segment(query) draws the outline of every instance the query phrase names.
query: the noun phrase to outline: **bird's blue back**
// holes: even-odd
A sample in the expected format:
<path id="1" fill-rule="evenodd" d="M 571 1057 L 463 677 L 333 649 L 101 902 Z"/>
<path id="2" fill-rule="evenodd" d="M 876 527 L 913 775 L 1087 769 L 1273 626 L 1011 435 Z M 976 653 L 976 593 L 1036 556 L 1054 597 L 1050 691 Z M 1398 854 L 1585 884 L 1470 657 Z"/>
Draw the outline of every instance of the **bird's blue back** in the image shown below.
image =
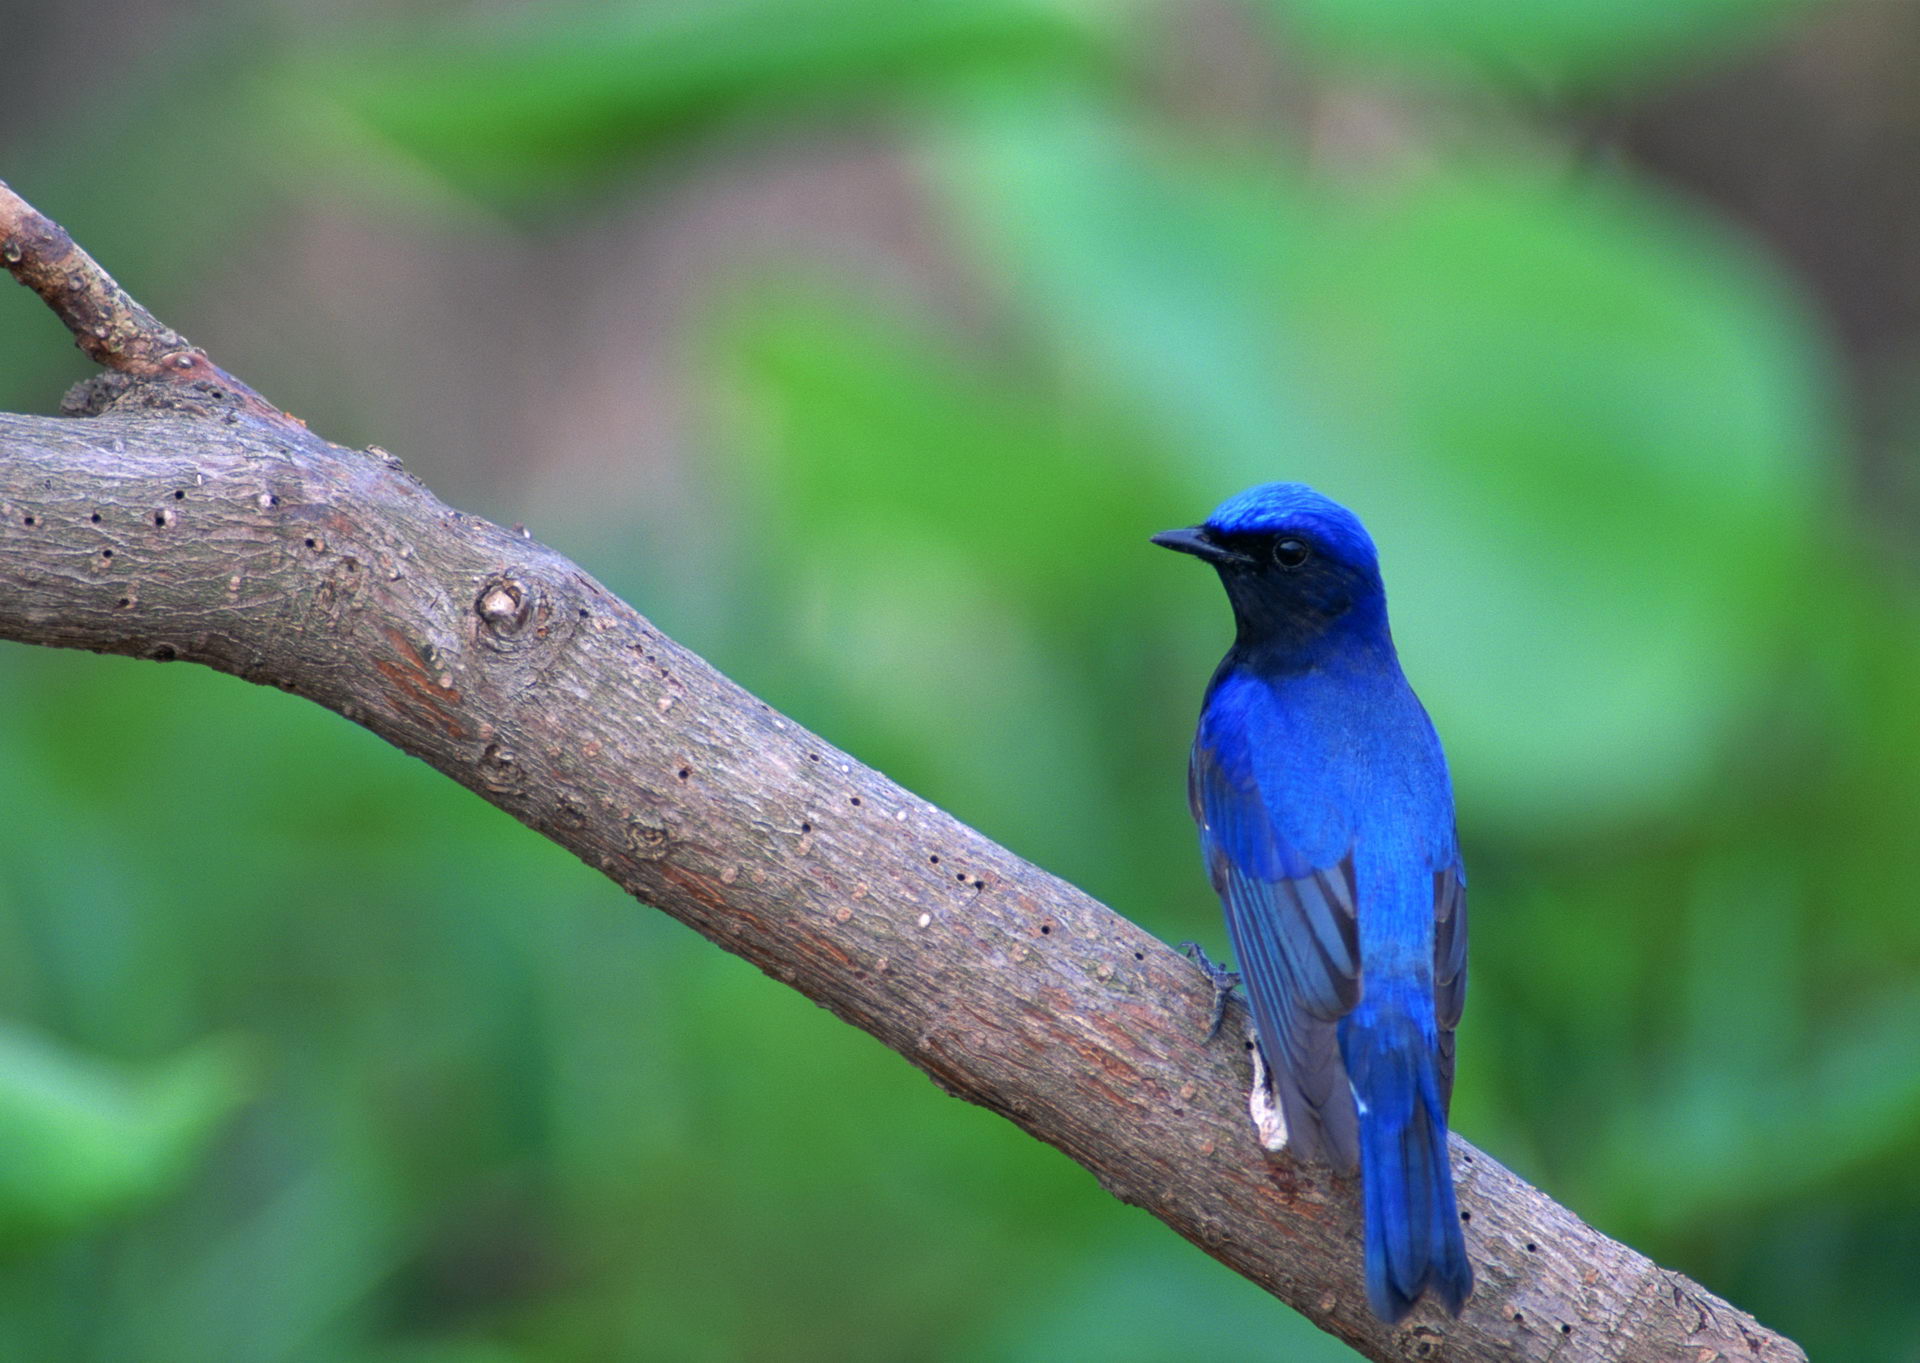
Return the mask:
<path id="1" fill-rule="evenodd" d="M 1453 1036 L 1464 994 L 1465 908 L 1450 786 L 1441 747 L 1394 654 L 1372 542 L 1350 512 L 1297 484 L 1254 488 L 1222 506 L 1181 547 L 1216 562 L 1233 602 L 1240 634 L 1208 688 L 1194 747 L 1190 784 L 1194 811 L 1295 1153 L 1346 1170 L 1361 1168 L 1366 1206 L 1368 1293 L 1376 1313 L 1397 1321 L 1429 1287 L 1455 1312 L 1471 1287 L 1446 1154 L 1446 1114 L 1453 1071 Z M 1308 548 L 1306 562 L 1281 567 L 1276 557 L 1282 542 Z"/>

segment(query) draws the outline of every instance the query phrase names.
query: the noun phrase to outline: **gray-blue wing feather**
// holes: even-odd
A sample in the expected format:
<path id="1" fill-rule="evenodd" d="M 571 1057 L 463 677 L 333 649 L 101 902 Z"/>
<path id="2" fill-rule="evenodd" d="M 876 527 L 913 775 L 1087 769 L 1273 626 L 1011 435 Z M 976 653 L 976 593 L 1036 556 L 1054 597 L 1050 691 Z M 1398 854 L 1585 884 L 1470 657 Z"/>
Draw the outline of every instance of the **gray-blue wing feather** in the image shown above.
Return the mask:
<path id="1" fill-rule="evenodd" d="M 1443 1106 L 1449 1108 L 1454 1075 L 1455 1033 L 1463 1013 L 1467 976 L 1466 965 L 1468 931 L 1464 873 L 1458 863 L 1435 874 L 1434 881 L 1435 922 L 1435 958 L 1434 967 L 1435 1013 L 1438 1028 L 1439 1076 Z"/>
<path id="2" fill-rule="evenodd" d="M 1303 867 L 1298 850 L 1284 845 L 1248 764 L 1202 743 L 1195 746 L 1190 771 L 1190 797 L 1212 881 L 1225 909 L 1229 934 L 1269 1064 L 1293 1154 L 1347 1171 L 1357 1168 L 1358 1152 L 1354 1106 L 1337 1039 L 1337 1022 L 1359 1002 L 1360 968 L 1354 884 L 1350 858 L 1327 867 Z"/>

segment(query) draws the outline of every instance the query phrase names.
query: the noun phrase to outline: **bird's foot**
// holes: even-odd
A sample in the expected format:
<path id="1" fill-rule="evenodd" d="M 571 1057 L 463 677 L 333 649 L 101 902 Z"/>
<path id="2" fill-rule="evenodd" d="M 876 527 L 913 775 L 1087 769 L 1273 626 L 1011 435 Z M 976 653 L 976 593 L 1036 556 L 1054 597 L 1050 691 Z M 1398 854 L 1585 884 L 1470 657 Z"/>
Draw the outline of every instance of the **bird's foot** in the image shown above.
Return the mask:
<path id="1" fill-rule="evenodd" d="M 1219 1035 L 1223 1025 L 1229 998 L 1241 979 L 1240 975 L 1211 960 L 1197 941 L 1185 941 L 1180 946 L 1181 952 L 1195 963 L 1208 978 L 1212 986 L 1214 993 L 1205 1039 L 1210 1042 Z"/>
<path id="2" fill-rule="evenodd" d="M 1260 1146 L 1270 1154 L 1284 1150 L 1288 1142 L 1288 1132 L 1283 1113 L 1276 1099 L 1271 1076 L 1256 1032 L 1249 1018 L 1246 1034 L 1246 1043 L 1252 1063 L 1252 1081 L 1248 1096 L 1249 1112 Z M 1241 982 L 1241 975 L 1211 960 L 1198 942 L 1188 941 L 1181 944 L 1180 951 L 1194 962 L 1208 978 L 1215 990 L 1205 1039 L 1212 1042 L 1222 1030 L 1229 998 Z"/>

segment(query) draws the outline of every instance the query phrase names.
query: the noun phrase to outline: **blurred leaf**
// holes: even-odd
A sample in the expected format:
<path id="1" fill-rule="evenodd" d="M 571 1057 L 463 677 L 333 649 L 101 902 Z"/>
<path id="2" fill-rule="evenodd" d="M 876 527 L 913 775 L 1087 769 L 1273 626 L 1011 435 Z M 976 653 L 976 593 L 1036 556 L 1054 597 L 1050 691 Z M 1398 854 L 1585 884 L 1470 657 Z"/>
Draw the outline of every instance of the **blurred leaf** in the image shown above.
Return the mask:
<path id="1" fill-rule="evenodd" d="M 1391 0 L 1261 0 L 1286 21 L 1286 32 L 1303 37 L 1328 57 L 1351 62 L 1391 62 L 1455 73 L 1490 84 L 1517 87 L 1526 94 L 1559 95 L 1576 88 L 1624 80 L 1644 80 L 1651 73 L 1670 71 L 1734 45 L 1754 41 L 1788 15 L 1811 7 L 1815 0 L 1477 0 L 1431 0 L 1413 5 Z"/>
<path id="2" fill-rule="evenodd" d="M 1294 254 L 1309 225 L 1282 183 L 1270 177 L 1225 178 L 1166 151 L 1123 109 L 1066 89 L 1044 94 L 992 86 L 974 90 L 930 141 L 928 168 L 935 187 L 948 192 L 957 230 L 998 297 L 1029 321 L 1051 353 L 1040 360 L 1083 407 L 1140 423 L 1160 449 L 1169 480 L 1205 498 L 1220 477 L 1255 482 L 1331 441 L 1317 400 L 1297 382 L 1293 338 L 1277 326 L 1269 276 L 1272 260 Z"/>
<path id="3" fill-rule="evenodd" d="M 1823 1034 L 1804 1068 L 1776 1055 L 1768 1071 L 1719 1071 L 1704 1054 L 1687 1053 L 1692 1062 L 1660 1100 L 1621 1109 L 1604 1140 L 1592 1143 L 1595 1162 L 1579 1176 L 1641 1235 L 1653 1231 L 1679 1232 L 1747 1207 L 1833 1185 L 1837 1176 L 1852 1169 L 1904 1161 L 1920 1126 L 1920 1069 L 1912 1064 L 1913 1038 L 1920 1033 L 1920 994 L 1880 1002 Z M 1720 996 L 1733 1016 L 1762 1014 L 1777 1003 L 1776 997 L 1727 971 Z"/>
<path id="4" fill-rule="evenodd" d="M 705 0 L 699 5 L 629 4 L 505 11 L 463 29 L 443 25 L 396 43 L 386 25 L 362 47 L 299 66 L 286 80 L 355 114 L 381 137 L 476 193 L 516 202 L 546 193 L 589 188 L 609 170 L 737 119 L 822 111 L 912 89 L 917 83 L 968 69 L 1086 64 L 1094 55 L 1094 29 L 1068 6 L 1048 0 L 928 0 L 907 6 L 884 0 Z"/>
<path id="5" fill-rule="evenodd" d="M 826 546 L 867 565 L 917 553 L 929 543 L 966 557 L 970 571 L 990 576 L 1004 593 L 1044 578 L 1050 591 L 1031 594 L 1031 607 L 1054 614 L 1061 626 L 1080 619 L 1099 593 L 1150 582 L 1160 564 L 1154 554 L 1113 554 L 1113 526 L 1132 522 L 1149 527 L 1168 494 L 1154 455 L 1097 411 L 1066 413 L 1051 392 L 1022 376 L 998 382 L 922 332 L 879 320 L 871 311 L 768 288 L 736 301 L 730 360 L 755 384 L 747 398 L 754 404 L 764 438 L 747 452 L 753 475 L 775 480 L 762 494 L 798 526 L 831 524 Z"/>
<path id="6" fill-rule="evenodd" d="M 0 1025 L 0 1242 L 12 1247 L 77 1230 L 169 1191 L 183 1179 L 217 1127 L 242 1100 L 244 1067 L 234 1045 L 224 1042 L 204 1043 L 137 1073 L 127 1073 L 72 1052 L 18 1027 Z"/>

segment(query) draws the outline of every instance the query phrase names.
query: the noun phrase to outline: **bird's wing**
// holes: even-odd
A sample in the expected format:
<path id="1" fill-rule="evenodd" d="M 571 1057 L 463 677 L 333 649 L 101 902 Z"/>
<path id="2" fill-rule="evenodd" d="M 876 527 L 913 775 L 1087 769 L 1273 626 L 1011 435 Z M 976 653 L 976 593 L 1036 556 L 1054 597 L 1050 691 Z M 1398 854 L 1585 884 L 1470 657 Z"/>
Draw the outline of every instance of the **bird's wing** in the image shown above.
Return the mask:
<path id="1" fill-rule="evenodd" d="M 1231 744 L 1209 745 L 1203 732 L 1190 765 L 1190 796 L 1212 882 L 1224 905 L 1230 935 L 1287 1126 L 1288 1145 L 1297 1156 L 1349 1170 L 1357 1166 L 1355 1114 L 1334 1024 L 1357 1004 L 1360 992 L 1358 933 L 1351 857 L 1320 866 L 1289 842 L 1266 804 L 1250 762 Z"/>
<path id="2" fill-rule="evenodd" d="M 1449 1107 L 1454 1074 L 1455 1032 L 1463 1013 L 1467 977 L 1466 966 L 1468 928 L 1464 873 L 1458 861 L 1434 875 L 1435 923 L 1435 949 L 1434 974 L 1436 1022 L 1439 1030 L 1439 1075 L 1443 1107 Z"/>

